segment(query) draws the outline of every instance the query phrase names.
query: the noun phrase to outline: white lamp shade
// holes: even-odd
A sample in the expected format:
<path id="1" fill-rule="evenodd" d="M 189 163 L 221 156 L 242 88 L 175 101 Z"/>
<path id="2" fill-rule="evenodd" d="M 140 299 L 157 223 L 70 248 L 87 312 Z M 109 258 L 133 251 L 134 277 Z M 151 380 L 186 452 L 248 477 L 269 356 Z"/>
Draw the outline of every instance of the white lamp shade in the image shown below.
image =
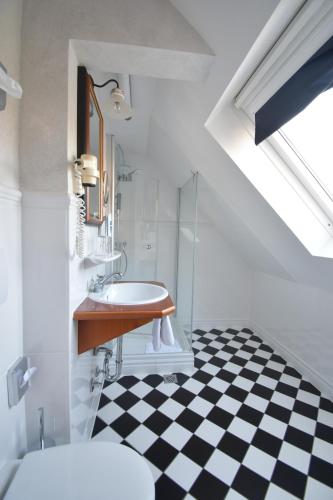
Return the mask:
<path id="1" fill-rule="evenodd" d="M 124 119 L 128 120 L 132 118 L 133 114 L 132 108 L 126 103 L 123 91 L 118 87 L 111 90 L 111 107 L 110 112 L 111 118 L 116 119 Z"/>

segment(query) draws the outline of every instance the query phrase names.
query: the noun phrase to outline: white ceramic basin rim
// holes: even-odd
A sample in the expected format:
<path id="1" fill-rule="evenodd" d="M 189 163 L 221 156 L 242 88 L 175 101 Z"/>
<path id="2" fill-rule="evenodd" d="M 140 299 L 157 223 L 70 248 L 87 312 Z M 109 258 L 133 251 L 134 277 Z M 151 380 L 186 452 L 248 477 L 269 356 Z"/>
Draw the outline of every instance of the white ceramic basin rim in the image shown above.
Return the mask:
<path id="1" fill-rule="evenodd" d="M 106 287 L 102 292 L 90 294 L 90 298 L 95 301 L 100 303 L 116 305 L 140 305 L 158 302 L 164 299 L 168 296 L 168 291 L 161 286 L 149 283 L 131 282 L 123 283 L 112 284 Z"/>

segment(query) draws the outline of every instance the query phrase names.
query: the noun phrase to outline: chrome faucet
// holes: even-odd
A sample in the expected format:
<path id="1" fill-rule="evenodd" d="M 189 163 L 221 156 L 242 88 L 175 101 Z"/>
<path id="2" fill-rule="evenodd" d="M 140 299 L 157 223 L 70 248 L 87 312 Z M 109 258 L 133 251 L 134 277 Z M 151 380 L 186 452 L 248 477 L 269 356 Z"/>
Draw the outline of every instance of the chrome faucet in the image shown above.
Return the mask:
<path id="1" fill-rule="evenodd" d="M 105 285 L 114 280 L 120 281 L 123 277 L 123 274 L 120 272 L 113 272 L 113 273 L 105 275 L 98 275 L 96 279 L 94 281 L 93 277 L 90 282 L 88 288 L 90 293 L 91 292 L 98 293 L 103 291 Z"/>

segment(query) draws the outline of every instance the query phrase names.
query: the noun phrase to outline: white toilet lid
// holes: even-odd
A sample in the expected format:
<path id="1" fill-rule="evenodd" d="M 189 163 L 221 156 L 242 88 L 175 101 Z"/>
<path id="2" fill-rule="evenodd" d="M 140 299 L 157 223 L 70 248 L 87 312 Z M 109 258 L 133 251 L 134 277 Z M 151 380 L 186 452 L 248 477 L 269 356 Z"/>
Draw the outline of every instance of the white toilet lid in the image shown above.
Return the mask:
<path id="1" fill-rule="evenodd" d="M 154 480 L 148 465 L 140 455 L 127 446 L 108 442 L 88 442 L 54 447 L 46 450 L 28 453 L 24 458 L 20 467 L 6 495 L 5 500 L 91 500 L 97 499 L 128 500 L 154 500 L 155 496 Z"/>

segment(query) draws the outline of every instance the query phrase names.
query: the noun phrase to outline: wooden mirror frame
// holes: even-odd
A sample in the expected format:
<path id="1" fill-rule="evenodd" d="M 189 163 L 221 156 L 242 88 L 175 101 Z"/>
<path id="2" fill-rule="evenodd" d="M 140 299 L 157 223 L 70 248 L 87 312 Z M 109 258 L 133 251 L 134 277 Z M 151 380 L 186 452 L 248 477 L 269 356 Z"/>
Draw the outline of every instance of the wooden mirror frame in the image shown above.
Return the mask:
<path id="1" fill-rule="evenodd" d="M 86 219 L 87 224 L 100 225 L 103 223 L 104 215 L 103 193 L 104 163 L 104 122 L 103 118 L 94 89 L 91 77 L 84 66 L 78 66 L 77 93 L 77 156 L 79 159 L 82 154 L 90 154 L 90 99 L 92 99 L 99 118 L 99 154 L 98 163 L 100 178 L 99 177 L 98 210 L 98 217 L 91 217 L 90 212 L 89 191 L 96 188 L 85 187 Z"/>

